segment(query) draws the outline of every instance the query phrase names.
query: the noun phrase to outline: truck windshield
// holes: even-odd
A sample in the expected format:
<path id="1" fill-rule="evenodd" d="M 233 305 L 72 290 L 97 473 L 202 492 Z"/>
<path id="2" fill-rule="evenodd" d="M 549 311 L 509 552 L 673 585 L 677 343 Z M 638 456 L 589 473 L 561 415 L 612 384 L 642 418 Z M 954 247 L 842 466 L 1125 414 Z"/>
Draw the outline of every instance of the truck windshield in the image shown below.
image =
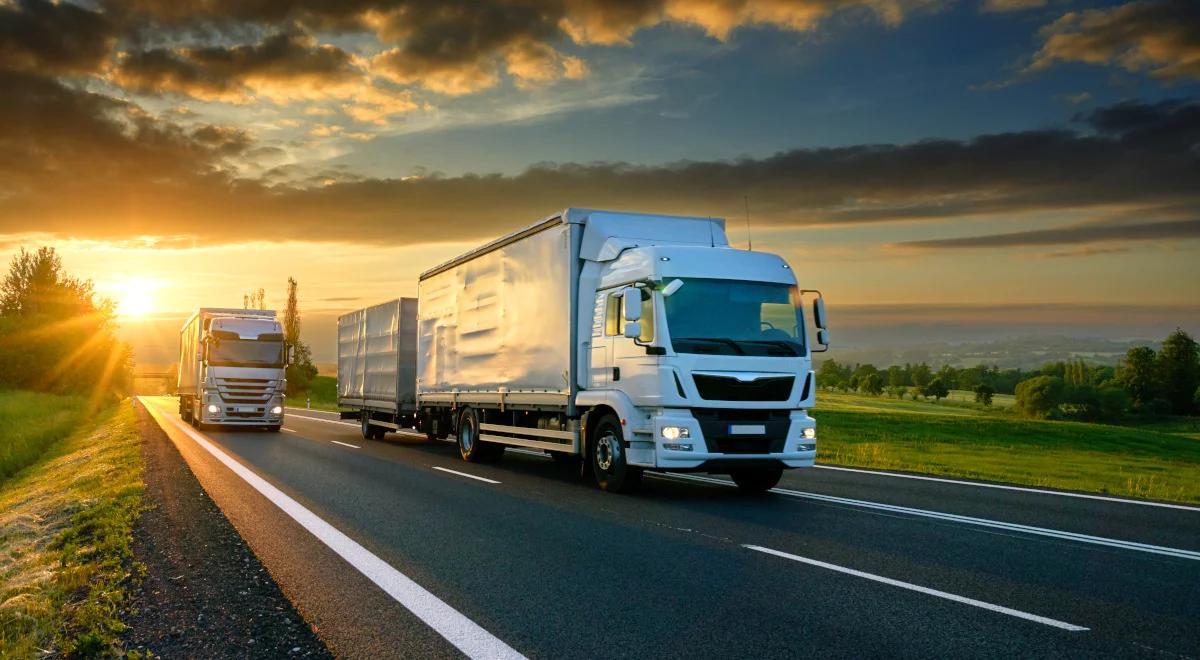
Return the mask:
<path id="1" fill-rule="evenodd" d="M 283 342 L 276 340 L 261 340 L 220 338 L 214 339 L 210 345 L 208 364 L 215 366 L 256 367 L 278 368 L 283 366 Z"/>
<path id="2" fill-rule="evenodd" d="M 801 356 L 805 354 L 804 323 L 799 294 L 795 286 L 783 284 L 700 278 L 683 278 L 684 285 L 665 299 L 667 327 L 674 350 L 680 353 L 698 353 L 765 356 Z"/>

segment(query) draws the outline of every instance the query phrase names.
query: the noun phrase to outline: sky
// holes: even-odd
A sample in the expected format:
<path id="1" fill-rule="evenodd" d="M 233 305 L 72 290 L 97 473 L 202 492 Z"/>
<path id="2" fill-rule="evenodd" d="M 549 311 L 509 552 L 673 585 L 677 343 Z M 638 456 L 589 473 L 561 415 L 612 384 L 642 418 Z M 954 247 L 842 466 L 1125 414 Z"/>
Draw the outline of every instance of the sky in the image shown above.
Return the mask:
<path id="1" fill-rule="evenodd" d="M 241 306 L 244 293 L 262 287 L 269 305 L 283 305 L 287 276 L 298 279 L 306 336 L 318 360 L 331 360 L 334 317 L 356 307 L 416 292 L 416 274 L 471 247 L 570 206 L 727 217 L 731 243 L 779 253 L 792 262 L 804 286 L 824 290 L 832 319 L 854 343 L 880 343 L 935 332 L 941 340 L 988 338 L 1027 332 L 1157 338 L 1177 326 L 1200 331 L 1200 3 L 1190 0 L 1103 2 L 1061 0 L 564 0 L 546 2 L 426 0 L 164 0 L 90 1 L 0 0 L 0 260 L 41 245 L 56 246 L 67 269 L 118 302 L 123 328 L 142 362 L 169 361 L 182 317 L 199 306 Z"/>

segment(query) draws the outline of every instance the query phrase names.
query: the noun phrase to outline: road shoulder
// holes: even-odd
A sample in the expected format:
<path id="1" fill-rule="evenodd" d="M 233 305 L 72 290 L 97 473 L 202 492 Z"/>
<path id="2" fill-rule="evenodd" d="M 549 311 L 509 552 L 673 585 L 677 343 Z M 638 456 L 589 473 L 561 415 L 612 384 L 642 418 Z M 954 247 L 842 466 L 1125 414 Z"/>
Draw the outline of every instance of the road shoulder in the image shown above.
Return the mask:
<path id="1" fill-rule="evenodd" d="M 147 650 L 166 657 L 213 657 L 254 656 L 322 658 L 332 657 L 319 638 L 306 623 L 232 525 L 206 493 L 177 449 L 140 402 L 136 407 L 142 440 L 146 508 L 134 527 L 133 557 L 143 568 L 143 577 L 133 589 L 124 642 L 127 650 Z"/>

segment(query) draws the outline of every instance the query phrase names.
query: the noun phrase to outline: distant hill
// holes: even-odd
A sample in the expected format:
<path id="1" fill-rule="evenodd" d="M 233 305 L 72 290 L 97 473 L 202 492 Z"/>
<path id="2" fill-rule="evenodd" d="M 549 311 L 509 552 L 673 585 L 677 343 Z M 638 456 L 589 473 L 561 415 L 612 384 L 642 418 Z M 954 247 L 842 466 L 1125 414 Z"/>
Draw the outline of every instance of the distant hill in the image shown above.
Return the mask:
<path id="1" fill-rule="evenodd" d="M 927 346 L 875 347 L 836 347 L 817 360 L 834 358 L 840 363 L 869 363 L 877 366 L 925 362 L 935 368 L 947 364 L 958 367 L 974 366 L 978 364 L 995 365 L 1001 368 L 1036 368 L 1048 362 L 1082 359 L 1089 363 L 1115 365 L 1131 347 L 1150 346 L 1157 349 L 1160 342 L 1139 339 L 1125 340 L 1055 336 L 1028 336 L 979 342 L 933 343 Z"/>

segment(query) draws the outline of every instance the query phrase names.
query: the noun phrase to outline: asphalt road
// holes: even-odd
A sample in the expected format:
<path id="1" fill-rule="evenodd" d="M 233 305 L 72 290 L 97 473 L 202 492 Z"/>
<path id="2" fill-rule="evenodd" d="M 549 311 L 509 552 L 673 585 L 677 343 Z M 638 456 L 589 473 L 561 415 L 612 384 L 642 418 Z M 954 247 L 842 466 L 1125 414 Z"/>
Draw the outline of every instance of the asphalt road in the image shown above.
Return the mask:
<path id="1" fill-rule="evenodd" d="M 1200 510 L 832 469 L 793 470 L 770 495 L 743 497 L 722 478 L 655 476 L 636 497 L 605 494 L 565 473 L 546 457 L 511 449 L 499 465 L 464 464 L 451 443 L 425 443 L 392 434 L 382 441 L 363 441 L 356 426 L 321 413 L 289 410 L 284 432 L 230 431 L 197 433 L 179 421 L 172 398 L 145 400 L 206 489 L 331 650 L 345 657 L 421 656 L 527 657 L 1066 656 L 1200 657 Z"/>

